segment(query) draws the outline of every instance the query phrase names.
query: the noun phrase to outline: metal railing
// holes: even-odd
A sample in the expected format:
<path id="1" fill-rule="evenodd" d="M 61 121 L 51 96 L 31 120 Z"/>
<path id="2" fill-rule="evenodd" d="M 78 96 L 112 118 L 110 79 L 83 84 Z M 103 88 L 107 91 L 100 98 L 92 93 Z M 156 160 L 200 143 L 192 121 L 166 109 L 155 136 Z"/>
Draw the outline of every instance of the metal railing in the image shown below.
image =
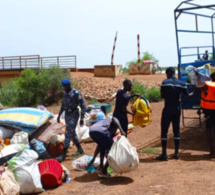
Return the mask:
<path id="1" fill-rule="evenodd" d="M 75 68 L 76 68 L 76 56 L 74 55 L 70 55 L 72 56 L 57 56 L 45 57 L 41 57 L 40 59 L 41 67 L 46 68 L 52 65 L 60 65 L 58 66 L 64 69 Z"/>
<path id="2" fill-rule="evenodd" d="M 58 65 L 60 68 L 67 69 L 76 68 L 76 57 L 75 55 L 63 56 L 57 56 L 45 57 L 41 57 L 38 55 L 26 55 L 24 56 L 12 56 L 0 57 L 0 70 L 22 70 L 26 68 L 40 69 L 41 68 L 47 68 L 54 65 Z"/>

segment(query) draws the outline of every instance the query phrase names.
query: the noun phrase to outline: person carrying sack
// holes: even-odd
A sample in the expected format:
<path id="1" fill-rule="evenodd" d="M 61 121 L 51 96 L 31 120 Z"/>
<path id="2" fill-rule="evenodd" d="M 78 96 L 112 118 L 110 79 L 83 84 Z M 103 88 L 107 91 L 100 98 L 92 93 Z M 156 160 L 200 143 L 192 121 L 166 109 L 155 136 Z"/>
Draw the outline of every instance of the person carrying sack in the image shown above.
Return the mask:
<path id="1" fill-rule="evenodd" d="M 109 165 L 107 161 L 104 167 L 103 165 L 103 163 L 104 159 L 106 153 L 107 154 L 109 150 L 110 150 L 113 143 L 113 137 L 115 136 L 117 129 L 119 129 L 122 135 L 126 135 L 121 126 L 120 123 L 117 118 L 113 117 L 114 118 L 108 118 L 96 123 L 90 127 L 90 136 L 97 144 L 96 150 L 95 150 L 93 159 L 91 161 L 88 166 L 89 167 L 93 164 L 99 152 L 100 154 L 100 165 L 99 172 L 98 176 L 102 178 L 107 178 L 111 177 L 110 174 L 107 173 L 107 169 Z"/>

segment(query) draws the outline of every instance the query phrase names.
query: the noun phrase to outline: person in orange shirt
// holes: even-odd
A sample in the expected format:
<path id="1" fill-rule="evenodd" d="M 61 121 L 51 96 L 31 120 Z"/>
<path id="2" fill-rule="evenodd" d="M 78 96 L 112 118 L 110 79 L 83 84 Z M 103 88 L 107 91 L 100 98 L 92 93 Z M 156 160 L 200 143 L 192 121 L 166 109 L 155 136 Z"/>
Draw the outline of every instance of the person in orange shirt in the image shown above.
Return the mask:
<path id="1" fill-rule="evenodd" d="M 198 91 L 202 91 L 201 98 L 201 107 L 205 116 L 206 130 L 207 137 L 207 141 L 209 146 L 210 151 L 209 156 L 211 158 L 215 158 L 215 72 L 214 72 L 210 74 L 211 81 L 206 81 L 203 87 L 195 89 Z"/>

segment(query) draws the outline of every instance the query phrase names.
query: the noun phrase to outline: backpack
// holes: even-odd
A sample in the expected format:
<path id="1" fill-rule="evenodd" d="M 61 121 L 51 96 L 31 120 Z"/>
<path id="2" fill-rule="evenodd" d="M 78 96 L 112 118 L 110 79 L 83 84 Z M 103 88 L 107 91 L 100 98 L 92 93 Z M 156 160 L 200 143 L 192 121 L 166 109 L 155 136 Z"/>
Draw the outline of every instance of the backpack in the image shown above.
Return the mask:
<path id="1" fill-rule="evenodd" d="M 150 105 L 147 99 L 143 97 L 139 98 L 138 97 L 132 105 L 131 108 L 132 112 L 135 112 L 133 119 L 133 125 L 135 126 L 139 125 L 140 127 L 144 127 L 150 124 L 152 120 L 151 117 L 151 110 Z"/>

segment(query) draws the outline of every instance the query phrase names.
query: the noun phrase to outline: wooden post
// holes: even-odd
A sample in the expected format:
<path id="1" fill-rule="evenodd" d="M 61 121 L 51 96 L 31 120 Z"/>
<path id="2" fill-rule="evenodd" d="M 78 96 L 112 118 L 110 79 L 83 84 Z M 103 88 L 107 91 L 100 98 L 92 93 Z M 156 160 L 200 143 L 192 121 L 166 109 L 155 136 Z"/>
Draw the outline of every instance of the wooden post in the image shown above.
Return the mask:
<path id="1" fill-rule="evenodd" d="M 139 33 L 137 36 L 137 43 L 138 57 L 138 63 L 140 63 L 140 48 L 139 37 Z"/>
<path id="2" fill-rule="evenodd" d="M 113 62 L 115 49 L 117 39 L 117 35 L 118 33 L 117 31 L 115 36 L 113 48 L 111 60 L 111 65 L 112 65 L 115 63 Z"/>

